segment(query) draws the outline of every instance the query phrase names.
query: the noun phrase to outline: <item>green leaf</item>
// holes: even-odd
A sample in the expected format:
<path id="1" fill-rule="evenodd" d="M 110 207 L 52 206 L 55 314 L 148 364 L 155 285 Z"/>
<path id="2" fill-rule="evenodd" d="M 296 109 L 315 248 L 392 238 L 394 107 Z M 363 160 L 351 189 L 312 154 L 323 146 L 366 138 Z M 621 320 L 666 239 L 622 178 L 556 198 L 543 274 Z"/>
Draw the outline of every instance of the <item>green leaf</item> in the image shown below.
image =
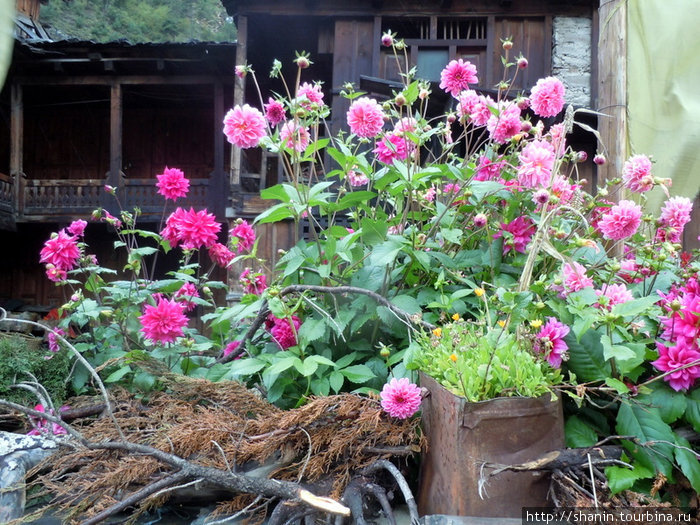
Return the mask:
<path id="1" fill-rule="evenodd" d="M 304 321 L 298 332 L 298 337 L 300 342 L 309 343 L 319 339 L 324 336 L 328 328 L 325 320 L 321 319 L 315 319 L 311 318 Z"/>
<path id="2" fill-rule="evenodd" d="M 265 210 L 256 217 L 254 223 L 257 224 L 262 224 L 276 222 L 292 217 L 294 215 L 292 210 L 287 203 L 279 203 Z"/>
<path id="3" fill-rule="evenodd" d="M 332 208 L 333 211 L 340 211 L 359 204 L 367 203 L 377 196 L 376 193 L 369 191 L 354 191 L 344 195 Z"/>
<path id="4" fill-rule="evenodd" d="M 603 349 L 603 355 L 606 360 L 612 359 L 623 360 L 633 359 L 637 355 L 631 350 L 623 345 L 613 345 L 609 336 L 603 335 L 600 339 Z"/>
<path id="5" fill-rule="evenodd" d="M 342 373 L 338 372 L 339 371 L 335 371 L 330 374 L 329 379 L 329 383 L 334 392 L 338 393 L 341 389 L 343 385 L 345 379 Z"/>
<path id="6" fill-rule="evenodd" d="M 673 391 L 667 384 L 655 383 L 652 387 L 652 391 L 650 395 L 644 396 L 639 396 L 638 401 L 642 403 L 649 401 L 652 406 L 657 409 L 661 417 L 665 423 L 672 424 L 682 417 L 686 410 L 688 403 L 685 393 Z"/>
<path id="7" fill-rule="evenodd" d="M 693 427 L 696 432 L 700 432 L 700 389 L 697 388 L 692 391 L 686 397 L 687 406 L 685 414 L 685 418 Z"/>
<path id="8" fill-rule="evenodd" d="M 589 447 L 595 445 L 599 439 L 594 429 L 574 414 L 567 419 L 565 426 L 566 445 L 573 448 L 580 447 Z"/>
<path id="9" fill-rule="evenodd" d="M 117 382 L 125 376 L 132 371 L 130 366 L 126 365 L 111 373 L 104 381 L 106 383 L 112 383 Z"/>
<path id="10" fill-rule="evenodd" d="M 654 473 L 642 465 L 637 463 L 633 469 L 615 466 L 610 466 L 605 469 L 605 474 L 608 481 L 608 485 L 612 493 L 616 494 L 624 490 L 630 489 L 638 479 L 644 479 L 654 477 Z"/>
<path id="11" fill-rule="evenodd" d="M 296 356 L 288 356 L 277 361 L 266 369 L 265 372 L 268 376 L 272 376 L 278 374 L 287 370 L 293 367 L 298 359 Z"/>
<path id="12" fill-rule="evenodd" d="M 312 360 L 316 362 L 320 365 L 325 365 L 329 366 L 336 367 L 336 363 L 335 363 L 331 360 L 323 356 L 319 355 L 312 355 L 307 358 L 307 360 Z"/>
<path id="13" fill-rule="evenodd" d="M 700 492 L 700 457 L 696 454 L 688 441 L 684 437 L 676 436 L 676 442 L 677 448 L 674 450 L 676 462 L 685 476 L 691 484 L 695 492 Z"/>
<path id="14" fill-rule="evenodd" d="M 629 389 L 625 383 L 617 379 L 613 378 L 605 378 L 605 384 L 611 388 L 615 389 L 619 394 L 625 394 L 629 392 Z"/>
<path id="15" fill-rule="evenodd" d="M 365 244 L 370 245 L 377 244 L 385 240 L 389 225 L 386 220 L 374 220 L 368 217 L 363 217 L 360 222 L 362 233 L 362 238 Z"/>
<path id="16" fill-rule="evenodd" d="M 463 233 L 461 229 L 449 228 L 441 228 L 441 234 L 444 240 L 456 244 L 460 244 L 462 237 Z"/>
<path id="17" fill-rule="evenodd" d="M 300 374 L 304 377 L 308 377 L 314 374 L 318 368 L 318 364 L 316 361 L 309 359 L 305 359 L 304 361 L 298 360 L 294 362 L 294 366 Z"/>
<path id="18" fill-rule="evenodd" d="M 330 384 L 328 378 L 319 378 L 311 381 L 311 390 L 315 395 L 322 396 L 328 396 L 330 393 Z"/>
<path id="19" fill-rule="evenodd" d="M 674 456 L 673 443 L 675 443 L 675 436 L 670 428 L 661 418 L 657 409 L 652 408 L 635 403 L 626 402 L 621 405 L 618 412 L 616 430 L 619 435 L 627 435 L 636 437 L 638 442 L 623 441 L 625 448 L 646 467 L 662 473 L 668 478 L 672 477 L 672 466 L 671 461 Z"/>
<path id="20" fill-rule="evenodd" d="M 623 316 L 636 316 L 646 311 L 657 302 L 660 300 L 660 296 L 655 295 L 653 296 L 648 296 L 614 305 L 612 309 L 612 314 Z"/>
<path id="21" fill-rule="evenodd" d="M 369 260 L 371 265 L 383 267 L 392 264 L 403 247 L 405 243 L 401 240 L 396 238 L 392 238 L 374 247 L 371 252 Z"/>
<path id="22" fill-rule="evenodd" d="M 374 373 L 367 365 L 362 364 L 352 365 L 338 371 L 350 381 L 354 383 L 364 383 L 376 377 Z"/>
<path id="23" fill-rule="evenodd" d="M 421 312 L 421 307 L 417 299 L 408 295 L 399 295 L 393 298 L 389 301 L 395 306 L 409 314 L 417 314 Z"/>
<path id="24" fill-rule="evenodd" d="M 567 365 L 570 370 L 575 373 L 579 380 L 588 381 L 602 381 L 611 375 L 610 365 L 606 361 L 603 354 L 603 348 L 600 340 L 602 335 L 594 330 L 588 330 L 581 338 L 581 342 L 577 341 L 574 335 L 570 333 L 566 336 L 565 340 L 569 348 L 569 358 Z"/>
<path id="25" fill-rule="evenodd" d="M 275 199 L 287 203 L 291 201 L 290 197 L 283 184 L 279 184 L 266 188 L 265 188 L 260 191 L 260 197 L 263 199 Z"/>
<path id="26" fill-rule="evenodd" d="M 228 371 L 225 376 L 225 379 L 232 380 L 252 375 L 265 367 L 266 363 L 256 358 L 244 358 L 235 360 L 230 363 Z"/>

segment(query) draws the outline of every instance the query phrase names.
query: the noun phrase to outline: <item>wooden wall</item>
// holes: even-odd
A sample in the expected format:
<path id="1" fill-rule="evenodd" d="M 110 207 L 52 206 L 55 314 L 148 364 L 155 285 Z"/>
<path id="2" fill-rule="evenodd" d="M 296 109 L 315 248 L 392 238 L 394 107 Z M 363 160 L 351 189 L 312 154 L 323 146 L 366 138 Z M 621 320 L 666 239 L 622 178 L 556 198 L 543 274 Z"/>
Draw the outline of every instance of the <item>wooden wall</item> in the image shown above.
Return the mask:
<path id="1" fill-rule="evenodd" d="M 40 8 L 40 0 L 16 0 L 16 5 L 17 11 L 26 15 L 34 20 L 38 20 L 39 16 Z"/>

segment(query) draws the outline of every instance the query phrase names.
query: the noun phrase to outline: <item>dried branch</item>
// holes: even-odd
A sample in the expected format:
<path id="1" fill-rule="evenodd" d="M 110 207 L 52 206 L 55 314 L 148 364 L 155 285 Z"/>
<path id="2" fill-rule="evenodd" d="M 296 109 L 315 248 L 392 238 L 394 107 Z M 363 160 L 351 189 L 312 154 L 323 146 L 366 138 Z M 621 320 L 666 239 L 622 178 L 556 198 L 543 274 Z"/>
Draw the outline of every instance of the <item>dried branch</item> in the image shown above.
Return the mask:
<path id="1" fill-rule="evenodd" d="M 411 519 L 411 524 L 414 525 L 419 523 L 419 517 L 417 505 L 415 499 L 405 478 L 394 464 L 387 460 L 379 460 L 362 470 L 363 474 L 369 474 L 383 469 L 388 471 L 395 479 L 401 490 L 408 508 Z"/>

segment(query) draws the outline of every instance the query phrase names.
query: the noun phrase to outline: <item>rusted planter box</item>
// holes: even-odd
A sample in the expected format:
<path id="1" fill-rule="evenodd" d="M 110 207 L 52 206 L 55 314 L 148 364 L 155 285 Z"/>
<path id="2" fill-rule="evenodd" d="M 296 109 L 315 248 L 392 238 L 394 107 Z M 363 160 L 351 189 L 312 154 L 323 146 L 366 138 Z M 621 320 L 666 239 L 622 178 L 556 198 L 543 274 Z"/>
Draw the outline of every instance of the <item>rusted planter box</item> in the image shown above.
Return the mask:
<path id="1" fill-rule="evenodd" d="M 418 500 L 419 510 L 422 515 L 439 514 L 491 517 L 521 517 L 521 507 L 546 507 L 549 476 L 542 473 L 518 472 L 503 472 L 489 479 L 483 500 L 479 495 L 479 480 L 481 475 L 488 475 L 489 469 L 482 470 L 482 465 L 486 462 L 508 465 L 522 463 L 536 459 L 547 452 L 564 447 L 564 428 L 561 401 L 552 402 L 549 396 L 541 398 L 499 398 L 483 402 L 471 403 L 453 394 L 425 374 L 420 374 L 420 384 L 431 392 L 422 402 L 422 421 L 425 434 L 428 439 L 428 451 L 422 458 Z"/>

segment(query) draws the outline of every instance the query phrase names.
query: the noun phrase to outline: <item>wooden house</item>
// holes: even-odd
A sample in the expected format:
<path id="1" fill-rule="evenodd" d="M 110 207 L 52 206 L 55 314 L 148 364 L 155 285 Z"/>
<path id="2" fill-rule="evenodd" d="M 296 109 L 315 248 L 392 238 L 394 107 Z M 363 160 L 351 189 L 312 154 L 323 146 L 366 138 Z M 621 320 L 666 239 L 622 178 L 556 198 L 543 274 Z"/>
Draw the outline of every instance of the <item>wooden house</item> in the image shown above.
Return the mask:
<path id="1" fill-rule="evenodd" d="M 141 208 L 143 216 L 140 223 L 158 229 L 165 200 L 156 193 L 155 176 L 167 166 L 181 168 L 192 182 L 186 206 L 209 209 L 223 222 L 228 201 L 228 152 L 222 132 L 222 122 L 226 107 L 232 104 L 232 75 L 236 46 L 232 43 L 131 44 L 125 41 L 103 44 L 67 40 L 50 41 L 38 22 L 39 1 L 20 0 L 13 60 L 0 100 L 0 143 L 0 239 L 5 255 L 0 263 L 0 300 L 39 305 L 56 305 L 63 301 L 53 283 L 48 282 L 38 261 L 39 249 L 51 233 L 76 218 L 88 219 L 95 208 L 103 207 L 115 215 L 118 211 L 115 199 L 103 191 L 106 184 L 114 186 L 123 209 Z M 107 265 L 115 256 L 105 225 L 88 228 L 89 243 Z"/>

